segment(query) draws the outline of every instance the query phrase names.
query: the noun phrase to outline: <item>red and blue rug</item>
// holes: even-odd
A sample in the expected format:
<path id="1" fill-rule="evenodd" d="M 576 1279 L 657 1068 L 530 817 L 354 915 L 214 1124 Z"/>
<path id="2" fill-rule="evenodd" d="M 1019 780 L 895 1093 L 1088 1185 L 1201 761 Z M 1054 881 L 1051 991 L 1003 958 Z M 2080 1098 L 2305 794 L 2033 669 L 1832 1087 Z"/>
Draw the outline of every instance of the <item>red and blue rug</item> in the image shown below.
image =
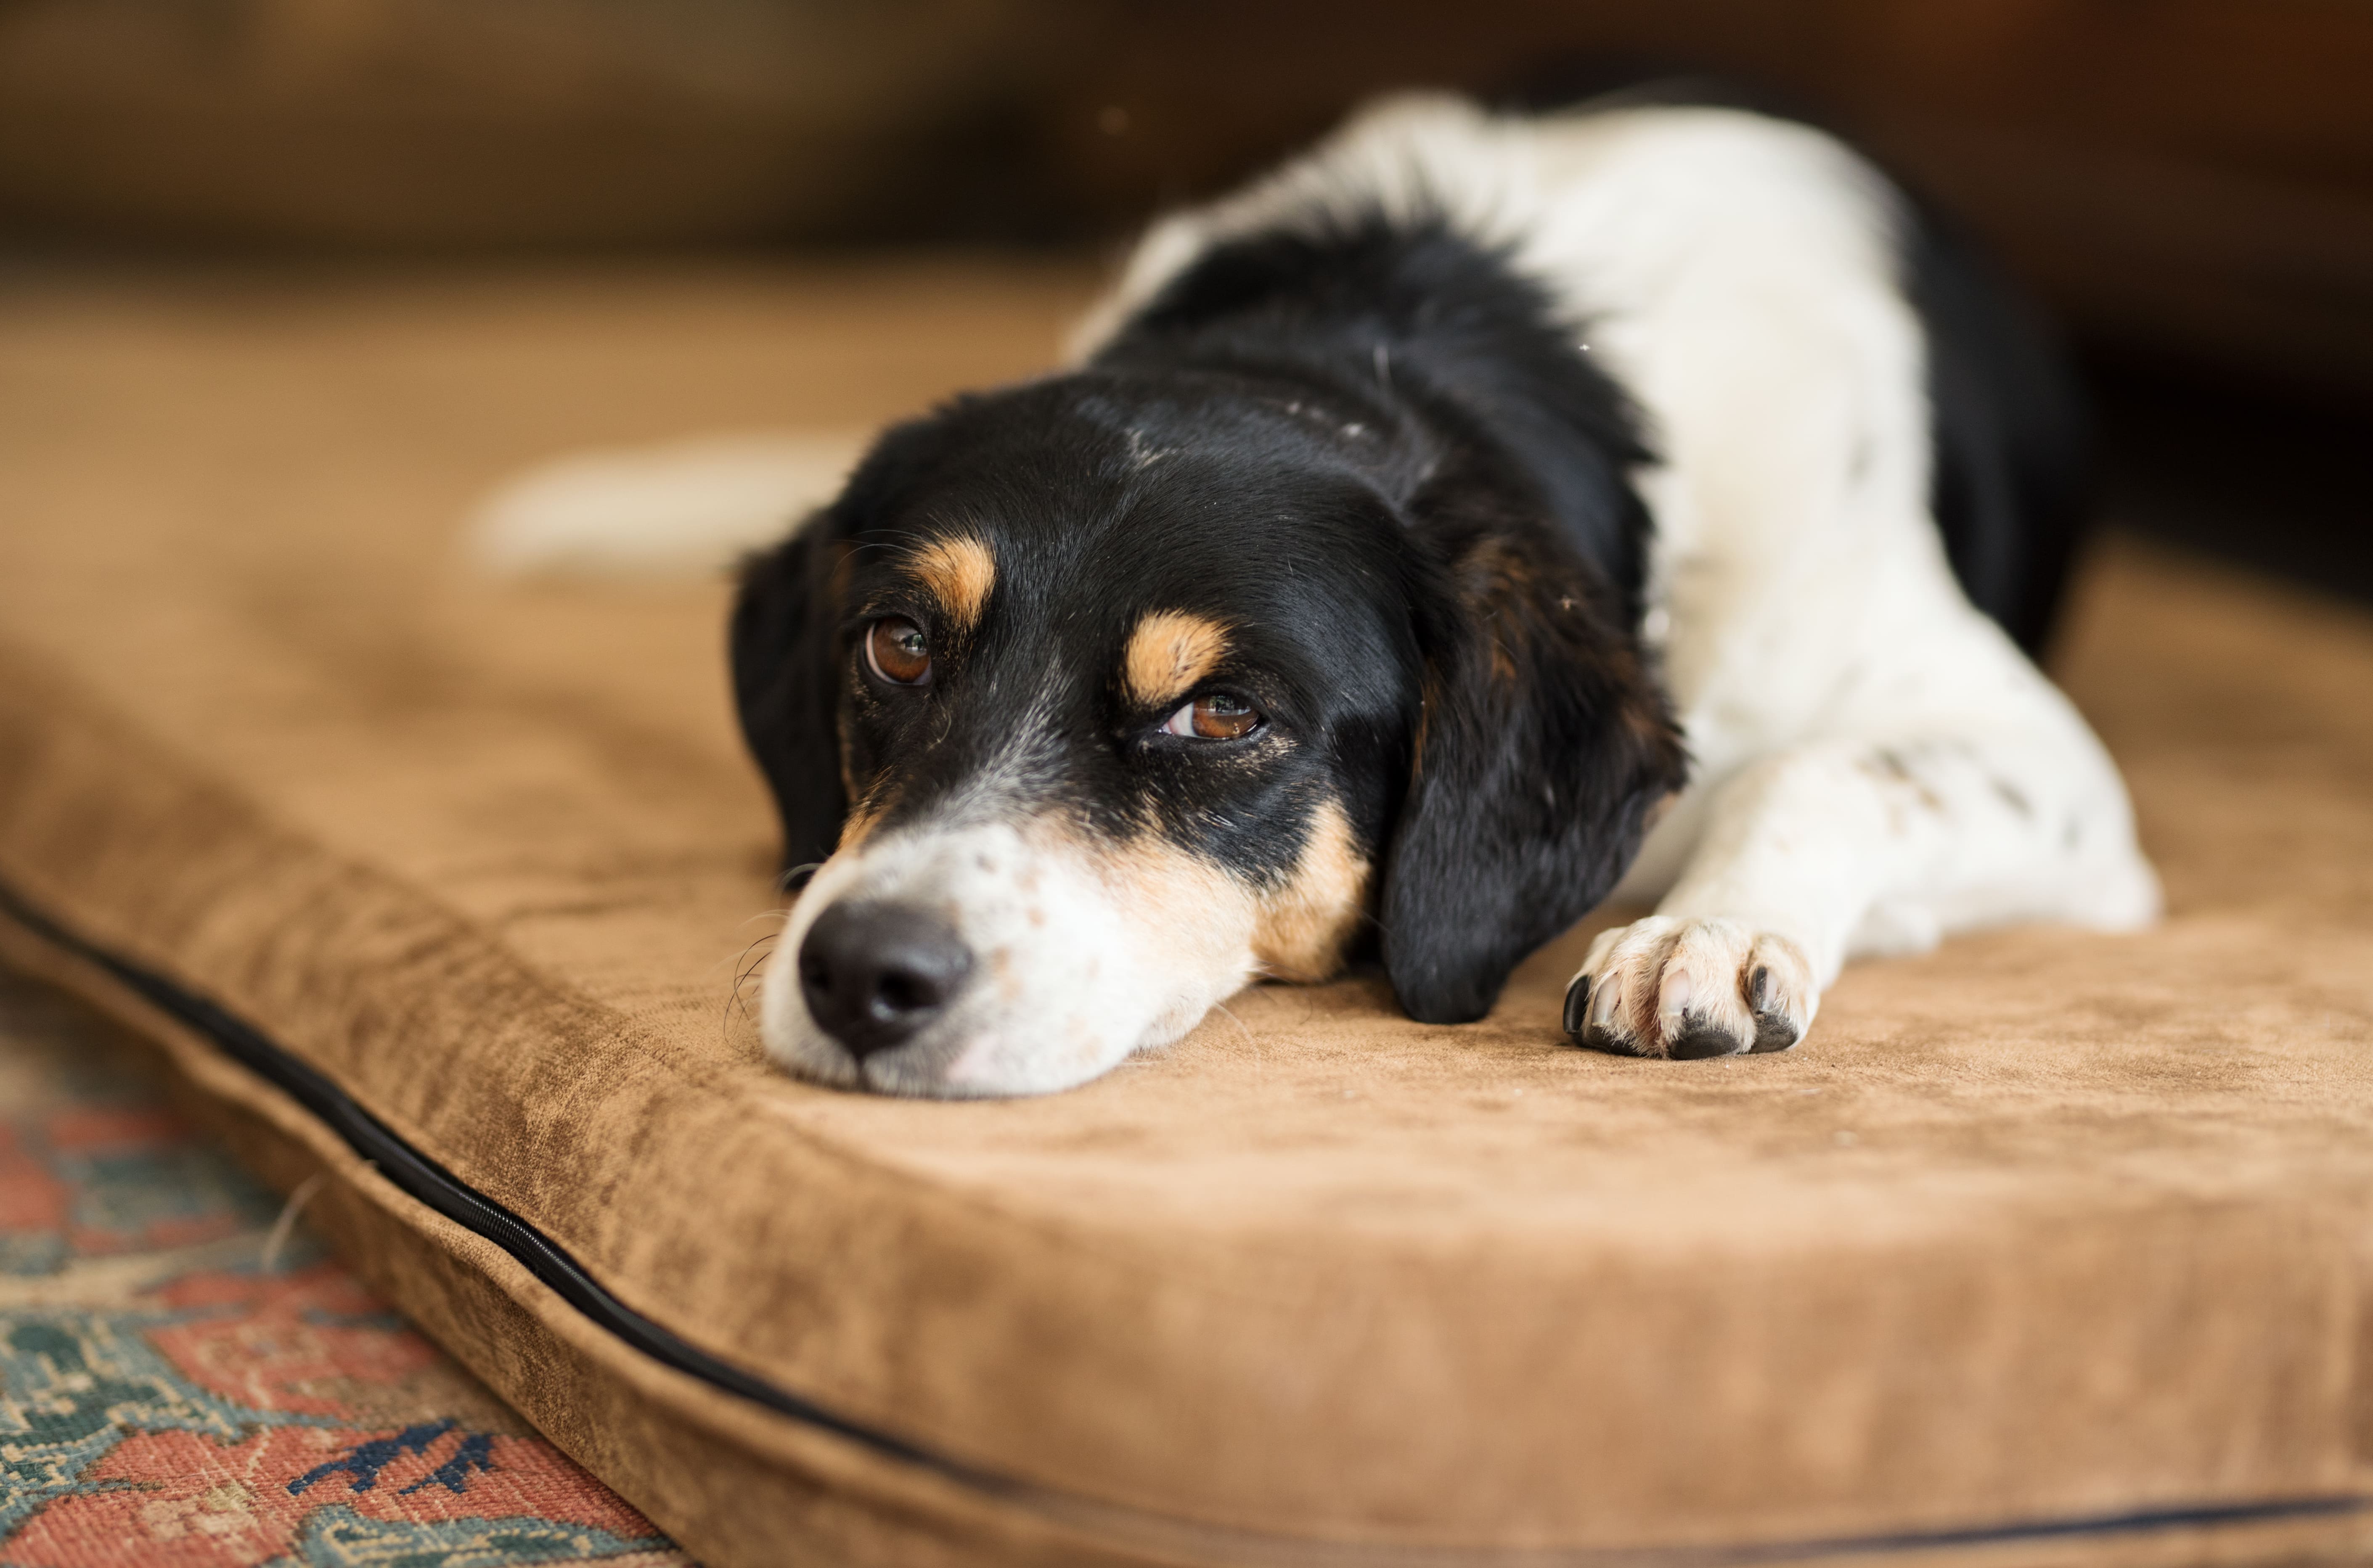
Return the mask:
<path id="1" fill-rule="evenodd" d="M 138 1046 L 69 1000 L 0 970 L 0 1568 L 116 1568 L 160 1563 L 221 1568 L 487 1568 L 516 1563 L 683 1564 L 688 1560 L 637 1512 L 539 1436 L 487 1390 L 361 1288 L 298 1224 L 273 1234 L 283 1205 L 169 1108 Z"/>

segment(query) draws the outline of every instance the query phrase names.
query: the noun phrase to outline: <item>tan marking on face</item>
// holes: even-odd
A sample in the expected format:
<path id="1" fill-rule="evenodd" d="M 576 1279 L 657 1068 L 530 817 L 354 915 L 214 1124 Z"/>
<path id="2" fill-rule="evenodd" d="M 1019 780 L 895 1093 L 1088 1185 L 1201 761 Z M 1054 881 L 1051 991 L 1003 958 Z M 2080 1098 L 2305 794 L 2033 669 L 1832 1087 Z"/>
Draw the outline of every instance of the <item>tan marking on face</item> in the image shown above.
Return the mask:
<path id="1" fill-rule="evenodd" d="M 1120 843 L 1103 842 L 1078 836 L 1067 826 L 1060 834 L 1083 856 L 1097 866 L 1101 877 L 1120 893 L 1119 906 L 1143 925 L 1157 950 L 1210 957 L 1231 945 L 1230 930 L 1239 941 L 1251 915 L 1251 896 L 1242 882 L 1213 863 L 1175 844 L 1149 826 Z"/>
<path id="2" fill-rule="evenodd" d="M 857 849 L 871 835 L 888 811 L 896 804 L 900 793 L 890 772 L 878 772 L 865 788 L 858 788 L 844 761 L 844 785 L 849 804 L 836 845 L 836 854 Z"/>
<path id="3" fill-rule="evenodd" d="M 1258 919 L 1257 895 L 1245 882 L 1212 862 L 1168 842 L 1150 823 L 1120 843 L 1085 837 L 1072 824 L 1049 820 L 1035 830 L 1093 867 L 1112 896 L 1113 913 L 1151 970 L 1182 983 L 1175 1002 L 1152 1022 L 1151 1036 L 1163 1041 L 1175 1039 L 1199 1020 L 1211 1004 L 1256 976 L 1258 970 L 1246 939 Z"/>
<path id="4" fill-rule="evenodd" d="M 1268 975 L 1294 982 L 1313 982 L 1328 979 L 1340 969 L 1347 947 L 1364 912 L 1372 865 L 1356 849 L 1350 823 L 1339 804 L 1329 799 L 1316 814 L 1308 842 L 1286 886 L 1262 897 L 1252 942 L 1255 957 Z"/>
<path id="5" fill-rule="evenodd" d="M 849 851 L 861 844 L 878 824 L 882 814 L 882 808 L 871 802 L 860 802 L 846 816 L 836 844 L 836 853 Z"/>
<path id="6" fill-rule="evenodd" d="M 1225 628 L 1207 618 L 1177 611 L 1156 611 L 1144 616 L 1132 633 L 1124 654 L 1122 671 L 1125 687 L 1133 699 L 1148 707 L 1158 706 L 1181 696 L 1215 667 L 1228 647 Z"/>
<path id="7" fill-rule="evenodd" d="M 987 544 L 972 535 L 954 535 L 934 540 L 917 550 L 907 563 L 908 569 L 940 604 L 952 628 L 964 633 L 977 625 L 994 585 L 996 574 L 995 561 Z"/>

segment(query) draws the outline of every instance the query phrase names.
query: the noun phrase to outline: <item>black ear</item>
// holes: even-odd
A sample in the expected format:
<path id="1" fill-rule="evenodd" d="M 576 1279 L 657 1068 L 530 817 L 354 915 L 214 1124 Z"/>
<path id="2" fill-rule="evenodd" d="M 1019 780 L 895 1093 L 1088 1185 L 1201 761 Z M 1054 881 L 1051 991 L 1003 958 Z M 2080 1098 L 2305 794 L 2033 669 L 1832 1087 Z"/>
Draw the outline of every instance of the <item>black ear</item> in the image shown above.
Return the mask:
<path id="1" fill-rule="evenodd" d="M 1430 1023 L 1470 1022 L 1488 1012 L 1520 959 L 1578 920 L 1610 891 L 1638 850 L 1651 807 L 1684 782 L 1687 763 L 1679 735 L 1639 645 L 1621 594 L 1545 528 L 1472 528 L 1436 542 L 1440 552 L 1415 595 L 1428 672 L 1409 784 L 1387 854 L 1380 907 L 1384 961 L 1399 1002 L 1413 1017 Z"/>
<path id="2" fill-rule="evenodd" d="M 782 824 L 784 864 L 788 868 L 820 862 L 833 854 L 848 808 L 836 723 L 837 690 L 835 642 L 839 616 L 835 579 L 843 549 L 828 512 L 815 517 L 786 542 L 745 563 L 731 623 L 730 649 L 735 700 L 745 740 L 771 785 Z"/>

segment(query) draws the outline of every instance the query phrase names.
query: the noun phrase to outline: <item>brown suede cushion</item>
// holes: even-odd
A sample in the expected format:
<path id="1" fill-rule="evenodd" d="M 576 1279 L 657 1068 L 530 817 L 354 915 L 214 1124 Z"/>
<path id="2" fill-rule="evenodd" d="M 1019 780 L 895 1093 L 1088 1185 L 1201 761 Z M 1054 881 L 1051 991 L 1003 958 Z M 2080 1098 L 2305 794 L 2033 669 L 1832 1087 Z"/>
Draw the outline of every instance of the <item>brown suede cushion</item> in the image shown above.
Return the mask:
<path id="1" fill-rule="evenodd" d="M 18 282 L 0 310 L 0 886 L 31 917 L 5 944 L 150 1028 L 280 1180 L 331 1169 L 330 1226 L 434 1333 L 695 1551 L 717 1560 L 1116 1562 L 1531 1561 L 1544 1549 L 1680 1562 L 1947 1550 L 1984 1561 L 2250 1561 L 2373 1546 L 2373 622 L 2119 543 L 2086 576 L 2061 673 L 2127 768 L 2172 912 L 2137 938 L 2020 929 L 1849 970 L 1794 1053 L 1707 1063 L 1615 1061 L 1563 1045 L 1554 1017 L 1581 931 L 1533 962 L 1487 1024 L 1435 1029 L 1397 1017 L 1376 981 L 1246 993 L 1183 1043 L 1066 1097 L 1005 1104 L 902 1104 L 808 1088 L 766 1065 L 733 982 L 770 902 L 770 814 L 731 727 L 720 660 L 721 589 L 488 586 L 457 564 L 456 519 L 480 487 L 555 447 L 698 431 L 871 420 L 1043 364 L 1080 279 L 983 264 L 772 272 L 723 268 L 475 279 Z M 132 993 L 132 970 L 212 1002 L 327 1076 L 403 1140 L 551 1237 L 626 1307 L 823 1413 L 804 1419 L 665 1368 L 594 1324 L 491 1243 L 397 1191 L 316 1118 Z"/>

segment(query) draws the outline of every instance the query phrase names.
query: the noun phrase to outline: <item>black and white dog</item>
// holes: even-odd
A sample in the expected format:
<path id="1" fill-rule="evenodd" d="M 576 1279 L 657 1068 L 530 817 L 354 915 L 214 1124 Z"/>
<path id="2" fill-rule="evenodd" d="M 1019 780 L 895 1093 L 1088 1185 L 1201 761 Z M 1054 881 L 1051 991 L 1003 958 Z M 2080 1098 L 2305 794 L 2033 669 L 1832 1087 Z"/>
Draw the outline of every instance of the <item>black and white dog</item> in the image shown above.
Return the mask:
<path id="1" fill-rule="evenodd" d="M 731 636 L 744 729 L 778 800 L 789 864 L 816 863 L 763 975 L 763 1040 L 785 1067 L 824 1082 L 918 1095 L 1010 1095 L 1072 1086 L 1185 1031 L 1251 979 L 1319 980 L 1372 953 L 1413 1017 L 1448 1024 L 1481 1017 L 1517 961 L 1613 893 L 1657 911 L 1599 937 L 1570 988 L 1564 1025 L 1584 1045 L 1650 1057 L 1698 1057 L 1792 1047 L 1849 955 L 1924 949 L 1948 931 L 2032 918 L 2117 930 L 2149 922 L 2158 900 L 2116 770 L 2083 721 L 2028 659 L 2051 616 L 2074 539 L 2081 425 L 2060 366 L 1986 273 L 1847 148 L 1805 126 L 1730 109 L 1630 106 L 1517 119 L 1434 97 L 1389 100 L 1251 190 L 1154 227 L 1062 374 L 955 401 L 880 437 L 836 502 L 747 567 Z"/>

